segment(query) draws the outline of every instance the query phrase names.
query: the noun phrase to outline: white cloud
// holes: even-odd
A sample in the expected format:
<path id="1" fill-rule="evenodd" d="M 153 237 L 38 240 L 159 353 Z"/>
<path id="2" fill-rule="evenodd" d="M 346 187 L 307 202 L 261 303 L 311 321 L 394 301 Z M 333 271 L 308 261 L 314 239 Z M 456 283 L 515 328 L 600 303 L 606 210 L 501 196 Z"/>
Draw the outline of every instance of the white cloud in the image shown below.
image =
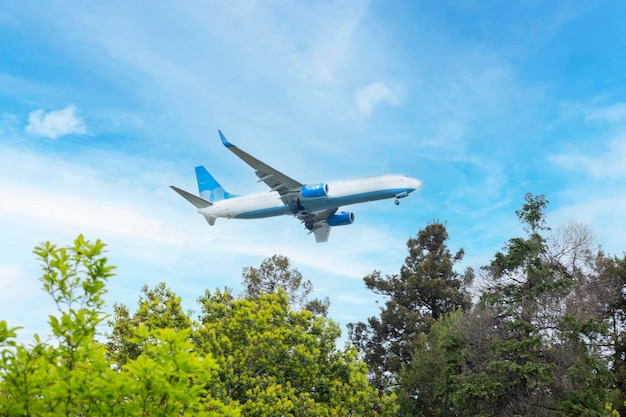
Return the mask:
<path id="1" fill-rule="evenodd" d="M 293 25 L 290 29 L 293 33 L 280 34 L 290 39 L 295 34 L 300 37 L 304 47 L 293 55 L 293 63 L 300 78 L 326 83 L 336 81 L 340 72 L 349 64 L 353 49 L 358 42 L 358 32 L 368 6 L 367 2 L 352 2 L 344 4 L 339 2 L 328 9 L 332 12 L 325 11 L 321 8 L 316 10 L 307 10 L 306 15 L 302 15 L 298 26 Z M 311 16 L 315 16 L 315 20 L 311 21 Z M 301 37 L 303 32 L 305 36 Z"/>
<path id="2" fill-rule="evenodd" d="M 610 106 L 589 108 L 585 110 L 585 122 L 602 121 L 615 123 L 623 121 L 626 121 L 626 103 L 621 102 Z"/>
<path id="3" fill-rule="evenodd" d="M 571 200 L 571 204 L 565 204 L 550 213 L 550 218 L 554 220 L 553 224 L 567 224 L 573 221 L 581 222 L 591 227 L 598 242 L 608 254 L 613 254 L 621 256 L 625 253 L 624 241 L 626 240 L 626 229 L 624 225 L 624 207 L 626 207 L 626 197 L 624 197 L 624 189 L 614 189 L 612 193 L 605 190 L 595 191 L 577 189 L 564 193 L 564 197 Z"/>
<path id="4" fill-rule="evenodd" d="M 23 183 L 8 184 L 0 190 L 0 200 L 5 201 L 0 213 L 14 219 L 22 218 L 29 222 L 39 222 L 43 224 L 48 224 L 50 229 L 56 226 L 63 229 L 84 230 L 97 235 L 113 235 L 129 239 L 142 239 L 176 245 L 181 243 L 184 239 L 181 234 L 170 230 L 164 233 L 163 226 L 159 220 L 151 216 L 144 207 L 138 207 L 132 203 L 124 203 L 109 199 L 105 200 L 92 196 L 81 196 L 70 194 L 61 189 L 49 190 Z"/>
<path id="5" fill-rule="evenodd" d="M 0 136 L 5 137 L 11 136 L 20 130 L 18 127 L 18 118 L 14 114 L 10 113 L 0 113 Z"/>
<path id="6" fill-rule="evenodd" d="M 618 102 L 610 105 L 606 105 L 598 104 L 605 99 L 601 97 L 588 102 L 564 102 L 560 104 L 560 121 L 568 121 L 575 118 L 582 118 L 586 124 L 596 124 L 603 123 L 616 124 L 626 122 L 626 103 L 622 102 Z"/>
<path id="7" fill-rule="evenodd" d="M 366 115 L 370 115 L 374 108 L 381 103 L 386 103 L 392 105 L 398 105 L 400 101 L 400 93 L 398 89 L 393 87 L 382 81 L 377 81 L 369 85 L 358 89 L 355 95 L 355 100 L 358 110 Z"/>
<path id="8" fill-rule="evenodd" d="M 82 135 L 86 134 L 86 129 L 83 120 L 76 115 L 77 109 L 75 105 L 70 105 L 63 109 L 46 113 L 41 109 L 33 111 L 29 114 L 28 120 L 28 124 L 25 129 L 26 133 L 37 136 L 47 137 L 51 139 L 56 139 L 65 135 L 74 134 Z"/>
<path id="9" fill-rule="evenodd" d="M 615 179 L 626 178 L 626 166 L 624 162 L 626 159 L 626 135 L 623 135 L 607 143 L 605 152 L 593 155 L 578 152 L 557 154 L 549 158 L 562 168 L 575 171 L 582 172 L 591 177 L 605 179 Z"/>
<path id="10" fill-rule="evenodd" d="M 0 317 L 11 318 L 12 325 L 23 325 L 30 332 L 46 333 L 47 329 L 36 323 L 46 317 L 47 311 L 34 311 L 29 300 L 36 295 L 38 304 L 49 306 L 36 278 L 39 274 L 31 252 L 33 246 L 45 240 L 64 246 L 82 232 L 89 241 L 100 237 L 108 246 L 108 256 L 118 275 L 108 286 L 107 300 L 132 305 L 142 285 L 165 281 L 185 302 L 186 307 L 195 308 L 194 299 L 206 288 L 229 286 L 237 291 L 242 267 L 258 265 L 265 258 L 275 254 L 285 255 L 316 287 L 315 297 L 330 297 L 338 317 L 348 310 L 359 320 L 376 313 L 374 302 L 354 304 L 339 296 L 355 296 L 355 286 L 362 289 L 361 278 L 375 269 L 393 272 L 404 258 L 404 235 L 388 233 L 383 224 L 365 220 L 361 225 L 334 229 L 328 244 L 317 244 L 298 222 L 288 217 L 252 221 L 222 220 L 210 228 L 188 203 L 166 187 L 169 183 L 184 185 L 185 181 L 193 181 L 193 172 L 181 179 L 172 165 L 107 153 L 66 155 L 63 159 L 53 154 L 35 154 L 23 148 L 13 148 L 2 145 L 0 149 L 0 200 L 7 203 L 0 205 L 0 229 L 6 239 L 0 242 Z M 363 205 L 359 211 L 360 218 L 365 219 L 368 207 Z M 391 257 L 382 249 L 399 248 Z M 374 296 L 363 290 L 363 300 Z M 41 167 L 46 167 L 46 175 L 42 176 Z"/>
<path id="11" fill-rule="evenodd" d="M 626 190 L 623 185 L 623 181 L 626 177 L 626 134 L 622 134 L 605 143 L 598 140 L 598 149 L 586 152 L 576 151 L 566 152 L 548 157 L 562 169 L 576 172 L 576 180 L 569 189 L 559 191 L 559 207 L 550 213 L 550 218 L 554 219 L 553 224 L 566 224 L 572 221 L 582 222 L 590 226 L 597 237 L 597 241 L 608 253 L 619 254 L 623 253 L 624 249 L 623 243 L 626 238 L 626 229 L 624 225 L 624 207 L 626 207 Z M 596 116 L 604 120 L 614 117 L 607 113 L 598 112 Z"/>

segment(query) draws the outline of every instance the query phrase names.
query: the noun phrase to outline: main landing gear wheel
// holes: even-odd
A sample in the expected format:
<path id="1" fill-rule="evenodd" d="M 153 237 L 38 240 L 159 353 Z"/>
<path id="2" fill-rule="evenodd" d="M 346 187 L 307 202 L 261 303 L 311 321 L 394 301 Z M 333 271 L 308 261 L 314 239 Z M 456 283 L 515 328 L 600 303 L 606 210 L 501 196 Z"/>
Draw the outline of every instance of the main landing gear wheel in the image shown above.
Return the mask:
<path id="1" fill-rule="evenodd" d="M 300 203 L 299 199 L 295 198 L 289 205 L 289 210 L 295 215 L 302 210 L 304 210 L 304 209 Z"/>
<path id="2" fill-rule="evenodd" d="M 400 203 L 400 202 L 397 198 L 394 202 L 395 205 L 399 205 Z"/>
<path id="3" fill-rule="evenodd" d="M 314 226 L 314 222 L 310 220 L 306 220 L 308 221 L 305 221 L 305 226 L 308 230 L 312 230 Z"/>

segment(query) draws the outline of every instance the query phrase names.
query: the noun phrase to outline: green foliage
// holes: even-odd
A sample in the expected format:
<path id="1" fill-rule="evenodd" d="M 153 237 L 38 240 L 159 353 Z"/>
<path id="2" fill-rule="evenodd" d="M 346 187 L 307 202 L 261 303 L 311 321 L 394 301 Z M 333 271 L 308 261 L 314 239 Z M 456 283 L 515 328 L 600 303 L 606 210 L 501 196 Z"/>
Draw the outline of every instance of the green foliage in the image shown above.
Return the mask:
<path id="1" fill-rule="evenodd" d="M 157 328 L 149 330 L 144 324 L 134 330 L 137 337 L 134 341 L 141 346 L 142 355 L 124 365 L 123 369 L 128 375 L 127 383 L 124 394 L 127 399 L 127 407 L 126 412 L 130 415 L 155 416 L 184 416 L 239 415 L 230 410 L 223 403 L 213 400 L 208 396 L 206 387 L 212 383 L 212 372 L 216 367 L 215 361 L 209 356 L 201 357 L 196 354 L 190 338 L 192 332 L 188 329 L 176 331 L 170 328 Z"/>
<path id="2" fill-rule="evenodd" d="M 287 295 L 281 290 L 275 293 L 260 295 L 254 299 L 234 299 L 229 293 L 218 291 L 214 293 L 207 292 L 199 300 L 202 306 L 202 314 L 195 339 L 199 348 L 214 357 L 217 363 L 216 382 L 210 388 L 211 394 L 225 402 L 240 402 L 244 415 L 326 416 L 339 415 L 391 415 L 394 411 L 393 398 L 386 395 L 379 396 L 367 382 L 365 365 L 357 359 L 357 354 L 352 348 L 344 351 L 335 349 L 335 343 L 340 334 L 340 329 L 335 323 L 323 317 L 313 315 L 309 310 L 294 311 L 290 307 Z"/>
<path id="3" fill-rule="evenodd" d="M 139 377 L 134 392 L 145 392 L 148 387 L 154 391 L 149 400 L 133 396 L 133 402 L 151 406 L 165 398 L 174 406 L 181 403 L 171 396 L 176 387 L 171 386 L 172 369 L 179 369 L 171 361 L 155 363 L 153 358 L 155 346 L 174 352 L 174 347 L 165 347 L 163 341 L 172 332 L 185 335 L 193 344 L 184 348 L 196 350 L 205 360 L 202 366 L 205 373 L 198 373 L 197 366 L 184 369 L 190 375 L 194 375 L 198 380 L 187 378 L 188 385 L 200 389 L 196 394 L 238 408 L 245 415 L 386 415 L 395 411 L 394 397 L 386 395 L 381 396 L 368 384 L 365 364 L 359 361 L 353 349 L 337 350 L 335 344 L 341 331 L 335 323 L 306 309 L 295 310 L 288 296 L 279 285 L 271 292 L 247 293 L 245 298 L 237 299 L 226 291 L 207 292 L 198 300 L 201 306 L 201 315 L 198 323 L 192 323 L 182 311 L 179 298 L 162 284 L 153 289 L 143 288 L 136 313 L 131 313 L 124 305 L 116 305 L 114 319 L 109 322 L 114 329 L 107 344 L 109 355 L 126 372 Z M 299 274 L 288 266 L 288 259 L 277 258 L 272 261 L 280 261 L 282 277 Z M 262 267 L 266 278 L 271 270 L 266 262 Z M 164 412 L 165 408 L 153 408 L 150 413 Z M 160 366 L 171 371 L 159 373 Z M 210 383 L 201 382 L 210 376 Z M 162 344 L 152 346 L 156 339 Z M 137 384 L 143 384 L 144 388 L 140 391 Z M 290 287 L 297 292 L 299 285 Z M 179 408 L 180 413 L 188 412 Z"/>
<path id="4" fill-rule="evenodd" d="M 92 245 L 81 234 L 70 247 L 58 247 L 47 242 L 34 250 L 35 255 L 41 259 L 44 273 L 41 279 L 44 290 L 53 298 L 58 310 L 58 316 L 50 315 L 48 322 L 53 335 L 57 340 L 58 346 L 49 346 L 42 343 L 36 337 L 35 344 L 31 350 L 22 347 L 18 352 L 18 363 L 23 360 L 31 365 L 34 372 L 31 382 L 38 392 L 36 396 L 25 399 L 31 407 L 41 406 L 40 415 L 76 415 L 84 410 L 97 412 L 105 407 L 98 400 L 99 393 L 107 394 L 111 390 L 98 382 L 102 380 L 97 377 L 102 372 L 110 376 L 102 349 L 94 340 L 97 326 L 105 319 L 102 312 L 106 281 L 113 276 L 114 267 L 107 265 L 107 259 L 103 256 L 104 244 L 98 240 Z"/>
<path id="5" fill-rule="evenodd" d="M 253 415 L 312 416 L 522 416 L 620 416 L 626 393 L 626 260 L 590 250 L 590 233 L 578 224 L 549 235 L 544 212 L 549 202 L 542 196 L 527 194 L 521 209 L 516 212 L 528 235 L 514 238 L 482 269 L 480 302 L 472 309 L 467 289 L 475 275 L 470 268 L 463 277 L 453 270 L 463 256 L 463 249 L 452 255 L 446 245 L 448 235 L 444 224 L 433 222 L 407 242 L 409 253 L 399 274 L 384 277 L 377 270 L 364 279 L 368 288 L 387 299 L 379 317 L 348 326 L 355 347 L 336 348 L 340 327 L 326 317 L 329 301 L 309 300 L 312 285 L 281 255 L 266 259 L 259 268 L 244 268 L 244 297 L 238 298 L 225 291 L 206 292 L 198 299 L 202 312 L 195 323 L 183 312 L 181 300 L 163 283 L 151 289 L 142 287 L 136 312 L 117 304 L 109 323 L 113 330 L 105 345 L 97 342 L 98 328 L 107 318 L 102 311 L 107 280 L 114 275 L 100 240 L 92 244 L 79 236 L 70 247 L 58 247 L 47 242 L 34 249 L 43 269 L 42 285 L 58 310 L 48 318 L 52 343 L 44 342 L 37 334 L 28 346 L 16 342 L 18 329 L 0 320 L 0 416 L 54 416 Z"/>
<path id="6" fill-rule="evenodd" d="M 146 286 L 142 287 L 137 310 L 132 316 L 124 304 L 115 304 L 114 309 L 114 317 L 107 322 L 112 328 L 112 332 L 108 339 L 107 346 L 109 357 L 120 366 L 124 365 L 130 360 L 138 358 L 142 351 L 141 345 L 134 341 L 136 337 L 135 331 L 141 324 L 149 330 L 158 329 L 167 329 L 182 330 L 191 328 L 191 320 L 182 309 L 182 300 L 168 288 L 165 283 L 161 282 L 155 288 L 150 289 Z"/>
<path id="7" fill-rule="evenodd" d="M 244 298 L 254 298 L 264 294 L 274 293 L 280 290 L 284 291 L 288 297 L 291 307 L 295 309 L 306 309 L 318 315 L 327 316 L 330 301 L 327 298 L 323 300 L 315 299 L 310 300 L 309 297 L 313 290 L 313 286 L 310 280 L 305 280 L 300 272 L 295 268 L 291 268 L 289 259 L 284 256 L 274 255 L 262 262 L 259 268 L 251 267 L 244 268 L 242 283 L 245 289 L 244 294 Z"/>
<path id="8" fill-rule="evenodd" d="M 135 360 L 130 360 L 122 371 L 107 359 L 105 347 L 95 341 L 98 325 L 105 319 L 102 310 L 106 281 L 111 277 L 113 268 L 103 255 L 104 245 L 99 240 L 92 244 L 81 235 L 75 241 L 73 246 L 60 248 L 48 242 L 36 248 L 34 252 L 41 260 L 44 273 L 41 279 L 44 289 L 52 298 L 58 309 L 58 315 L 50 315 L 48 323 L 56 344 L 43 343 L 37 334 L 29 347 L 15 342 L 16 328 L 9 328 L 5 321 L 0 321 L 0 346 L 1 350 L 0 371 L 0 415 L 75 416 L 238 415 L 237 409 L 225 406 L 205 394 L 205 386 L 211 382 L 210 370 L 214 368 L 214 361 L 208 356 L 199 357 L 191 348 L 189 332 L 169 330 L 148 330 L 144 327 L 138 329 L 136 342 L 146 354 Z"/>
<path id="9" fill-rule="evenodd" d="M 547 229 L 544 212 L 547 202 L 544 197 L 526 194 L 526 204 L 516 213 L 529 234 L 526 238 L 515 238 L 510 240 L 503 253 L 498 252 L 491 263 L 483 269 L 491 283 L 482 294 L 480 303 L 474 311 L 455 323 L 455 330 L 449 334 L 445 347 L 445 354 L 448 363 L 444 388 L 446 399 L 458 415 L 478 415 L 491 416 L 526 415 L 543 416 L 598 415 L 602 413 L 608 399 L 607 392 L 611 377 L 605 362 L 599 354 L 600 346 L 596 343 L 606 331 L 606 325 L 590 312 L 580 313 L 581 303 L 589 298 L 589 294 L 583 295 L 577 288 L 588 282 L 575 256 L 581 248 L 566 248 L 562 251 L 572 257 L 567 264 L 563 264 L 564 256 L 552 253 L 545 237 L 539 233 Z M 474 336 L 479 328 L 485 329 L 480 340 Z"/>
<path id="10" fill-rule="evenodd" d="M 0 415 L 10 416 L 15 415 L 31 415 L 42 408 L 33 400 L 41 396 L 42 388 L 41 380 L 47 379 L 45 369 L 42 373 L 42 366 L 47 365 L 42 357 L 43 345 L 37 343 L 32 350 L 27 349 L 14 341 L 18 328 L 8 328 L 6 323 L 3 319 L 0 323 L 0 337 L 1 357 L 0 368 L 2 372 L 2 379 L 0 383 Z"/>
<path id="11" fill-rule="evenodd" d="M 524 198 L 525 202 L 522 207 L 522 209 L 516 211 L 516 214 L 526 229 L 524 229 L 532 235 L 534 235 L 540 231 L 550 229 L 546 226 L 545 211 L 549 203 L 549 202 L 544 195 L 534 195 L 531 193 L 526 193 Z"/>
<path id="12" fill-rule="evenodd" d="M 427 333 L 422 333 L 416 342 L 414 350 L 411 355 L 411 361 L 409 366 L 401 370 L 398 376 L 398 385 L 395 391 L 398 396 L 401 416 L 414 416 L 451 417 L 456 414 L 445 403 L 442 390 L 447 366 L 445 351 L 445 346 L 452 331 L 454 324 L 463 315 L 459 309 L 439 318 L 431 327 Z"/>
<path id="13" fill-rule="evenodd" d="M 378 270 L 364 278 L 366 286 L 373 291 L 388 298 L 379 317 L 370 317 L 367 323 L 349 324 L 350 338 L 363 356 L 370 369 L 373 383 L 380 389 L 386 389 L 394 384 L 398 373 L 403 369 L 409 367 L 413 350 L 421 344 L 421 334 L 426 334 L 434 322 L 445 314 L 457 308 L 469 308 L 470 298 L 465 288 L 471 281 L 472 275 L 471 269 L 463 278 L 453 270 L 454 264 L 462 260 L 464 253 L 462 249 L 452 256 L 446 244 L 448 234 L 444 223 L 432 222 L 424 229 L 419 231 L 417 237 L 409 239 L 407 245 L 409 253 L 399 274 L 383 277 Z"/>
<path id="14" fill-rule="evenodd" d="M 65 248 L 60 248 L 47 242 L 41 246 L 35 248 L 34 253 L 41 259 L 44 272 L 42 279 L 43 289 L 53 298 L 61 317 L 49 315 L 49 323 L 53 334 L 63 346 L 67 348 L 70 362 L 70 370 L 72 365 L 71 360 L 72 353 L 80 346 L 90 342 L 95 334 L 97 325 L 103 321 L 103 313 L 101 309 L 104 304 L 102 297 L 106 292 L 105 288 L 106 282 L 113 275 L 112 271 L 115 267 L 107 265 L 107 259 L 102 256 L 104 245 L 99 239 L 92 246 L 81 234 L 75 241 L 73 247 Z"/>
<path id="15" fill-rule="evenodd" d="M 615 388 L 612 393 L 613 403 L 617 404 L 616 408 L 622 415 L 626 415 L 626 293 L 623 289 L 626 285 L 626 255 L 621 258 L 607 256 L 600 252 L 598 264 L 602 272 L 599 278 L 600 284 L 609 291 L 602 297 L 608 305 L 604 313 L 610 328 L 611 364 L 611 369 L 615 377 Z"/>
<path id="16" fill-rule="evenodd" d="M 447 235 L 442 225 L 432 224 L 408 243 L 410 255 L 398 276 L 383 277 L 376 272 L 365 278 L 366 285 L 375 292 L 389 298 L 379 317 L 350 326 L 351 337 L 368 364 L 378 387 L 390 389 L 397 393 L 400 406 L 399 416 L 571 416 L 620 415 L 611 403 L 621 404 L 622 386 L 618 385 L 615 396 L 608 396 L 613 378 L 606 359 L 608 324 L 612 324 L 613 370 L 623 369 L 625 314 L 623 291 L 626 279 L 620 260 L 606 258 L 602 253 L 594 254 L 590 247 L 591 236 L 587 229 L 575 224 L 549 235 L 544 212 L 549 202 L 543 197 L 527 194 L 521 209 L 516 212 L 527 233 L 525 237 L 512 238 L 487 266 L 482 268 L 480 302 L 470 310 L 465 287 L 474 275 L 470 269 L 463 280 L 453 272 L 452 265 L 463 256 L 462 250 L 454 258 L 444 245 Z"/>

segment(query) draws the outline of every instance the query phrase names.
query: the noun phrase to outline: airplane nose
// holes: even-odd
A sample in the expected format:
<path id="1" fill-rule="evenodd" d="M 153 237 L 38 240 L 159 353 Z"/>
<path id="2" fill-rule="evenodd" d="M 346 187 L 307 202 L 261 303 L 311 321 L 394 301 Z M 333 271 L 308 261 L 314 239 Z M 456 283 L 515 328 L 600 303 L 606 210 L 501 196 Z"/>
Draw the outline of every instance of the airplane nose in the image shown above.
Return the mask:
<path id="1" fill-rule="evenodd" d="M 420 189 L 423 185 L 422 181 L 421 181 L 417 179 L 411 178 L 411 182 L 410 182 L 412 189 L 413 187 L 415 191 L 416 190 Z"/>

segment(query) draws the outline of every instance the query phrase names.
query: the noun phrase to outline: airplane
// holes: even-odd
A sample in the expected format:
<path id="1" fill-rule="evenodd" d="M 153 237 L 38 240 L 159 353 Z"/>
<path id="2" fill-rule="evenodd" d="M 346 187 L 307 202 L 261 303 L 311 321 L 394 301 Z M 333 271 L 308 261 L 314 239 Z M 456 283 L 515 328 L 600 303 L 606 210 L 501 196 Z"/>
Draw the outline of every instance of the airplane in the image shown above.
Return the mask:
<path id="1" fill-rule="evenodd" d="M 270 188 L 269 192 L 241 196 L 227 192 L 203 166 L 196 167 L 195 171 L 200 197 L 174 186 L 169 186 L 176 192 L 197 208 L 198 213 L 203 215 L 211 227 L 218 218 L 254 219 L 285 215 L 290 215 L 298 218 L 307 230 L 315 236 L 316 242 L 327 242 L 331 227 L 353 224 L 354 214 L 350 212 L 338 212 L 340 207 L 348 205 L 384 199 L 394 198 L 395 204 L 423 185 L 420 180 L 404 175 L 383 175 L 326 183 L 303 184 L 289 177 L 245 152 L 227 140 L 222 131 L 217 130 L 224 146 L 255 170 L 259 182 L 263 182 Z"/>

